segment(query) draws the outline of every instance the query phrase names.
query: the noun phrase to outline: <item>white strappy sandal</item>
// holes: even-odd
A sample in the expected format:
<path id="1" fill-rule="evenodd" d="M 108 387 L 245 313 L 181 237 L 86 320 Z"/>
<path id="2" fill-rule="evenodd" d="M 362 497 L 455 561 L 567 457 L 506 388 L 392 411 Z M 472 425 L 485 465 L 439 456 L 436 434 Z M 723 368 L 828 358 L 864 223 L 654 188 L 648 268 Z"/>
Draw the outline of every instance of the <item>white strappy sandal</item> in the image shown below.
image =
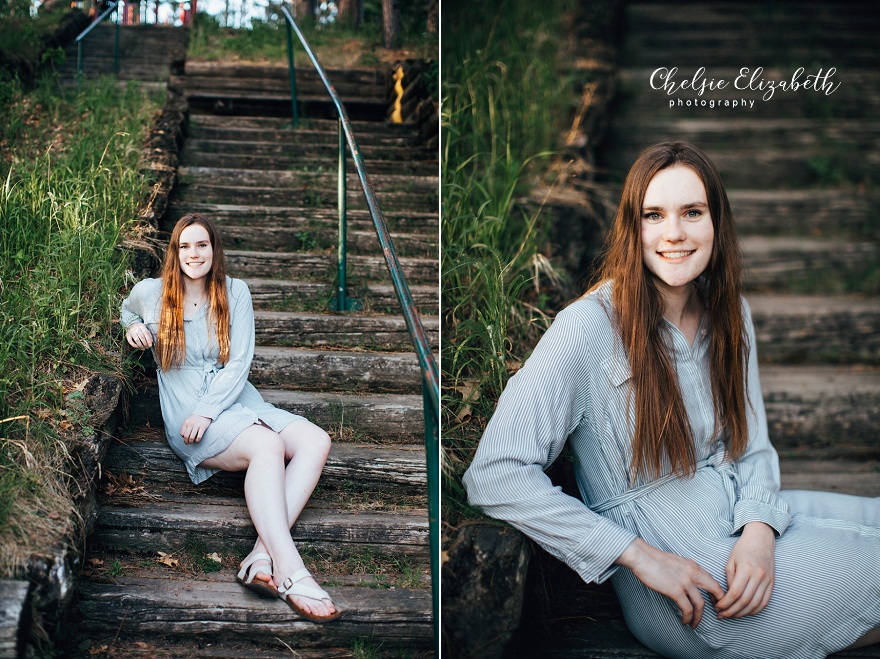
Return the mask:
<path id="1" fill-rule="evenodd" d="M 287 603 L 295 612 L 308 619 L 315 622 L 327 622 L 337 619 L 342 615 L 343 611 L 337 607 L 335 612 L 327 616 L 317 616 L 304 610 L 293 601 L 289 596 L 295 596 L 305 597 L 316 600 L 332 600 L 328 593 L 322 589 L 297 583 L 310 576 L 309 571 L 304 567 L 285 579 L 277 589 L 278 597 Z"/>
<path id="2" fill-rule="evenodd" d="M 258 553 L 243 563 L 236 577 L 237 581 L 246 588 L 262 596 L 269 597 L 279 597 L 278 591 L 271 580 L 272 576 L 272 564 L 271 557 L 265 553 Z M 255 567 L 250 569 L 254 563 L 259 560 L 268 560 L 270 564 Z M 261 573 L 270 576 L 270 581 L 264 581 L 259 579 L 255 579 L 255 576 Z"/>

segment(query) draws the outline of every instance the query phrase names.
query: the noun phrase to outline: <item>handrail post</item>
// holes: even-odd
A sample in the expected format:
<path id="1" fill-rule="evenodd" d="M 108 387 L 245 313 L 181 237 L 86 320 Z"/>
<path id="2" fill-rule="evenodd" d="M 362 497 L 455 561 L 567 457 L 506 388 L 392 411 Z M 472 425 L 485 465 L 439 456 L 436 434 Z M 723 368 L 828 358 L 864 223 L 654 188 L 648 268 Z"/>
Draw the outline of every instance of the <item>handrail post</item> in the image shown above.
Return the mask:
<path id="1" fill-rule="evenodd" d="M 83 59 L 83 41 L 79 40 L 77 43 L 77 71 L 78 77 L 82 73 Z"/>
<path id="2" fill-rule="evenodd" d="M 426 466 L 427 474 L 430 566 L 431 570 L 433 621 L 436 657 L 440 657 L 440 604 L 439 600 L 441 567 L 439 562 L 440 546 L 439 517 L 440 504 L 439 499 L 439 443 L 438 439 L 439 425 L 439 416 L 431 395 L 431 386 L 424 374 L 422 378 L 423 410 L 425 429 Z"/>
<path id="3" fill-rule="evenodd" d="M 345 311 L 349 309 L 347 290 L 346 271 L 347 273 L 346 224 L 346 144 L 342 117 L 339 117 L 338 122 L 338 270 L 337 311 Z"/>
<path id="4" fill-rule="evenodd" d="M 292 113 L 292 121 L 294 129 L 298 128 L 299 123 L 298 116 L 297 101 L 296 78 L 296 74 L 294 65 L 292 29 L 289 23 L 286 23 L 287 31 L 288 54 L 289 78 L 291 91 Z"/>

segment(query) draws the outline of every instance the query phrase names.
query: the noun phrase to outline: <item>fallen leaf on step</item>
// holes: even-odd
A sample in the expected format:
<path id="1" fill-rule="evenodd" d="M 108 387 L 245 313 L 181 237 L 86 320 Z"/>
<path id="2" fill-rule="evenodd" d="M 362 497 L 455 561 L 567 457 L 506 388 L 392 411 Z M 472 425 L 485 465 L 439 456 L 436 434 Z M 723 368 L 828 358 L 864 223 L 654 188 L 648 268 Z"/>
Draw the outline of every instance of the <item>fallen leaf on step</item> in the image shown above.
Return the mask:
<path id="1" fill-rule="evenodd" d="M 177 567 L 179 564 L 179 560 L 172 558 L 170 554 L 166 554 L 165 552 L 158 551 L 159 558 L 156 560 L 160 563 L 170 567 Z"/>
<path id="2" fill-rule="evenodd" d="M 95 566 L 99 566 L 104 564 L 104 561 L 100 559 L 96 558 L 90 558 L 88 561 L 90 565 Z"/>
<path id="3" fill-rule="evenodd" d="M 91 647 L 88 651 L 90 655 L 95 655 L 103 653 L 106 653 L 108 649 L 108 645 L 100 645 L 102 646 Z"/>
<path id="4" fill-rule="evenodd" d="M 223 561 L 222 560 L 218 553 L 214 552 L 206 555 L 206 559 L 213 561 L 217 563 L 221 563 Z"/>

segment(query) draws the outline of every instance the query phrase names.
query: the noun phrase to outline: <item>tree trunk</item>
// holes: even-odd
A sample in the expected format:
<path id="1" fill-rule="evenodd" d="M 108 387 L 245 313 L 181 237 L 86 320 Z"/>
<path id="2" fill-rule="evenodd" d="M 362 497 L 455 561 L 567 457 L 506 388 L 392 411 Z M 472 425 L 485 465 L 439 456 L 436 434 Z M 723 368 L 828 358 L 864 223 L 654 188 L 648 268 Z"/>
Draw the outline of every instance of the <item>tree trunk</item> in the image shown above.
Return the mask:
<path id="1" fill-rule="evenodd" d="M 337 21 L 339 25 L 348 28 L 355 28 L 358 16 L 358 0 L 338 0 L 337 6 L 338 8 Z"/>
<path id="2" fill-rule="evenodd" d="M 383 28 L 383 44 L 386 49 L 397 48 L 400 44 L 400 30 L 399 7 L 399 0 L 382 0 Z"/>
<path id="3" fill-rule="evenodd" d="M 310 22 L 314 21 L 316 10 L 316 0 L 294 0 L 294 18 L 298 21 Z"/>

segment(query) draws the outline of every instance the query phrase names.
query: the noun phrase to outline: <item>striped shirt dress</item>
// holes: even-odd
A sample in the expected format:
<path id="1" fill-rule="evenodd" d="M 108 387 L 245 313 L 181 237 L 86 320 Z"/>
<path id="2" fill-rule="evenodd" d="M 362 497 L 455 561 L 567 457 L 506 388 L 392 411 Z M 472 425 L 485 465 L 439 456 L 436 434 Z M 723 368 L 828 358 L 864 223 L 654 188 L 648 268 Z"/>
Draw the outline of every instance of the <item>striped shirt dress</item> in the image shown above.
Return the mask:
<path id="1" fill-rule="evenodd" d="M 225 451 L 242 431 L 261 421 L 277 433 L 292 422 L 304 418 L 266 403 L 252 384 L 247 381 L 254 352 L 255 338 L 254 315 L 250 293 L 245 281 L 226 277 L 230 316 L 230 354 L 227 364 L 218 364 L 219 346 L 213 338 L 213 330 L 209 325 L 209 305 L 205 303 L 192 319 L 184 320 L 185 358 L 182 366 L 164 371 L 157 368 L 161 409 L 168 443 L 177 456 L 182 460 L 193 483 L 201 483 L 219 471 L 199 466 L 201 462 Z M 145 279 L 135 285 L 121 307 L 121 323 L 125 329 L 136 323 L 145 323 L 151 332 L 155 346 L 161 306 L 162 279 Z M 193 413 L 209 418 L 212 422 L 199 442 L 187 444 L 179 433 L 184 421 Z"/>
<path id="2" fill-rule="evenodd" d="M 664 475 L 654 480 L 638 478 L 630 485 L 634 410 L 629 392 L 630 367 L 610 316 L 610 283 L 562 310 L 521 370 L 510 379 L 464 479 L 470 502 L 493 517 L 506 520 L 576 571 L 587 582 L 612 581 L 631 633 L 655 651 L 670 658 L 802 659 L 824 657 L 849 645 L 880 624 L 880 499 L 808 491 L 781 491 L 777 454 L 770 442 L 760 386 L 753 324 L 745 301 L 745 317 L 751 348 L 748 363 L 748 449 L 736 463 L 725 458 L 722 442 L 712 439 L 715 421 L 708 358 L 711 335 L 704 319 L 691 346 L 676 326 L 666 323 L 666 343 L 673 359 L 696 446 L 698 469 L 692 478 L 672 476 L 667 464 Z M 769 605 L 756 615 L 718 621 L 705 592 L 706 610 L 697 629 L 683 625 L 675 602 L 644 586 L 629 570 L 613 563 L 637 535 L 656 548 L 695 560 L 726 589 L 725 564 L 744 524 L 754 521 L 766 522 L 777 532 L 775 585 Z M 544 472 L 568 442 L 583 503 L 554 487 Z"/>

